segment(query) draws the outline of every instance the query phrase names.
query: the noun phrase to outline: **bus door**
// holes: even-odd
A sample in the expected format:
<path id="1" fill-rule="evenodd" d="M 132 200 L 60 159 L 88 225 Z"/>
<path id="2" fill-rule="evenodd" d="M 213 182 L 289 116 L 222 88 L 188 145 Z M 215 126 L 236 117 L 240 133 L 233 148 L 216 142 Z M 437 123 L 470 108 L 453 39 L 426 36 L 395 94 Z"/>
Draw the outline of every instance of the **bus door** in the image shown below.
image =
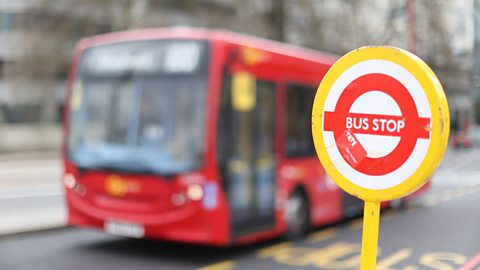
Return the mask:
<path id="1" fill-rule="evenodd" d="M 275 124 L 276 100 L 275 84 L 255 80 L 254 76 L 246 72 L 239 72 L 226 78 L 222 93 L 218 136 L 219 160 L 223 182 L 230 206 L 232 235 L 237 236 L 256 231 L 273 227 L 274 223 L 274 205 L 276 160 L 274 151 L 275 139 Z"/>

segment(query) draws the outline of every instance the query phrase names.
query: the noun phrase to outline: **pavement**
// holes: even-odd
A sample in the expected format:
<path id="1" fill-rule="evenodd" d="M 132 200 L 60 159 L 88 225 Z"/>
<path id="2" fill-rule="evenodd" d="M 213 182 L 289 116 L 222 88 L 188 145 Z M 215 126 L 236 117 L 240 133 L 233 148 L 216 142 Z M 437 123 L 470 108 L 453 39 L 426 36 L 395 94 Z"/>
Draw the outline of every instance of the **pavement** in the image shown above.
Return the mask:
<path id="1" fill-rule="evenodd" d="M 57 228 L 65 226 L 66 220 L 65 205 L 63 199 L 63 191 L 61 181 L 62 169 L 59 153 L 55 152 L 29 152 L 31 153 L 9 154 L 0 155 L 0 235 L 12 234 L 33 231 Z"/>

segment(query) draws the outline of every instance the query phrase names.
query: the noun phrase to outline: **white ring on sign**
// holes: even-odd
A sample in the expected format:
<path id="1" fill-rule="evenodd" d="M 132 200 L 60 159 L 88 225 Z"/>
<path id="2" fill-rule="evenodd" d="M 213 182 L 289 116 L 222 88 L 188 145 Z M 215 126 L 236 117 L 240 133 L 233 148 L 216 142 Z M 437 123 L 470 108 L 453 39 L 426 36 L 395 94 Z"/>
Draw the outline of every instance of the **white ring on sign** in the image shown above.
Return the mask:
<path id="1" fill-rule="evenodd" d="M 364 75 L 377 73 L 386 75 L 396 79 L 408 90 L 415 102 L 419 117 L 432 118 L 430 107 L 427 97 L 420 84 L 412 74 L 400 65 L 384 60 L 367 60 L 354 65 L 341 74 L 332 86 L 324 104 L 324 111 L 334 111 L 339 98 L 344 89 L 354 80 Z M 396 170 L 390 173 L 384 175 L 374 176 L 364 174 L 356 170 L 346 162 L 337 148 L 333 132 L 325 131 L 323 138 L 329 156 L 337 170 L 347 179 L 353 183 L 361 187 L 374 190 L 379 190 L 391 188 L 403 182 L 414 174 L 425 158 L 427 152 L 430 144 L 430 139 L 418 139 L 416 144 L 409 158 Z M 366 135 L 361 137 L 363 142 L 367 136 L 373 136 L 372 139 L 375 139 L 376 135 Z M 396 109 L 392 108 L 392 112 L 389 114 L 395 115 Z"/>

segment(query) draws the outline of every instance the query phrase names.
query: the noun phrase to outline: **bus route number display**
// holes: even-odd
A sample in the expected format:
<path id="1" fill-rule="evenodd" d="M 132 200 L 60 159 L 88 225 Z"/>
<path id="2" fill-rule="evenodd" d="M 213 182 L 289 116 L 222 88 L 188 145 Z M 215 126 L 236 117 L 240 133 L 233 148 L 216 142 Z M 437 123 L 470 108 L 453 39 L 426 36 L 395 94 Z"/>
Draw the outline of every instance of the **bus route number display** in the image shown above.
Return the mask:
<path id="1" fill-rule="evenodd" d="M 327 174 L 346 192 L 365 201 L 364 224 L 362 247 L 362 269 L 375 269 L 379 219 L 380 202 L 401 198 L 418 189 L 424 182 L 428 180 L 440 163 L 447 146 L 449 131 L 449 114 L 447 101 L 440 82 L 432 71 L 421 59 L 410 53 L 394 47 L 377 46 L 360 48 L 345 55 L 334 64 L 324 77 L 318 89 L 314 102 L 312 116 L 312 131 L 316 152 Z"/>

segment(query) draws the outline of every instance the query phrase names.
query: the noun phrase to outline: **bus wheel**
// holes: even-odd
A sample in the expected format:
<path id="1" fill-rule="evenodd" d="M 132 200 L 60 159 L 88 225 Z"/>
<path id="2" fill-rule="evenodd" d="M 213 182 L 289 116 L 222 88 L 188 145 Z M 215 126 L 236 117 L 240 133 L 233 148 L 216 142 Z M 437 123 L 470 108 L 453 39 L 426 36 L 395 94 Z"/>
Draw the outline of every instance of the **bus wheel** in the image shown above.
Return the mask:
<path id="1" fill-rule="evenodd" d="M 308 230 L 309 226 L 309 206 L 305 194 L 302 190 L 298 189 L 291 194 L 286 204 L 286 210 L 287 232 L 287 238 L 292 239 L 298 238 L 306 234 Z"/>

